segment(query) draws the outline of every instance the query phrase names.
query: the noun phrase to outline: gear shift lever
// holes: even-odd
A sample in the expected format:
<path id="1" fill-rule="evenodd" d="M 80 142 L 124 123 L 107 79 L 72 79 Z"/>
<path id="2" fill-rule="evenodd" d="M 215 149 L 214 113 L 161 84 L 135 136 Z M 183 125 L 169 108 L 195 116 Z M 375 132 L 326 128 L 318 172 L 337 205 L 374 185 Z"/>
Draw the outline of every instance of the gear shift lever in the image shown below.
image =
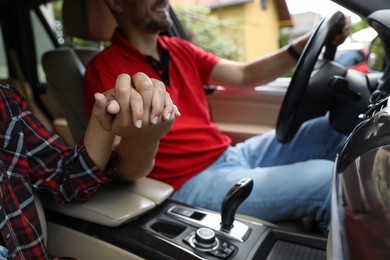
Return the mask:
<path id="1" fill-rule="evenodd" d="M 253 186 L 253 180 L 250 178 L 243 178 L 236 183 L 228 192 L 225 196 L 222 203 L 221 212 L 222 219 L 221 226 L 222 229 L 228 230 L 232 229 L 236 211 L 240 204 L 248 197 L 252 190 Z"/>

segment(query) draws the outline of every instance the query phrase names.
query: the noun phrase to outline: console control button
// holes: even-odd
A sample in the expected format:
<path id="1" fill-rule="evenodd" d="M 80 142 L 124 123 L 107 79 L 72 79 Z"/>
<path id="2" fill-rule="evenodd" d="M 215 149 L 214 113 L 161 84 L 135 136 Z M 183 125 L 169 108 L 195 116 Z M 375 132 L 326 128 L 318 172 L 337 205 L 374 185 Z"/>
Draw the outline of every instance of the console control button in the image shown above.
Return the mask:
<path id="1" fill-rule="evenodd" d="M 233 255 L 236 249 L 236 247 L 223 240 L 218 239 L 215 234 L 213 230 L 206 228 L 199 228 L 196 232 L 192 232 L 184 238 L 184 242 L 188 244 L 193 248 L 204 252 L 217 258 L 226 259 Z"/>
<path id="2" fill-rule="evenodd" d="M 224 241 L 221 241 L 220 246 L 215 250 L 208 252 L 210 254 L 214 256 L 219 258 L 226 259 L 232 255 L 235 252 L 236 248 L 232 245 Z"/>
<path id="3" fill-rule="evenodd" d="M 191 217 L 194 213 L 194 211 L 190 209 L 182 208 L 178 207 L 174 207 L 171 211 L 182 216 L 189 217 Z"/>
<path id="4" fill-rule="evenodd" d="M 196 244 L 206 248 L 214 247 L 216 243 L 216 237 L 214 231 L 208 228 L 201 228 L 196 231 L 194 239 L 195 239 Z"/>
<path id="5" fill-rule="evenodd" d="M 220 243 L 219 242 L 218 238 L 216 238 L 214 231 L 208 228 L 200 228 L 194 233 L 190 236 L 189 240 L 189 244 L 194 248 L 205 252 L 214 250 L 218 248 Z"/>

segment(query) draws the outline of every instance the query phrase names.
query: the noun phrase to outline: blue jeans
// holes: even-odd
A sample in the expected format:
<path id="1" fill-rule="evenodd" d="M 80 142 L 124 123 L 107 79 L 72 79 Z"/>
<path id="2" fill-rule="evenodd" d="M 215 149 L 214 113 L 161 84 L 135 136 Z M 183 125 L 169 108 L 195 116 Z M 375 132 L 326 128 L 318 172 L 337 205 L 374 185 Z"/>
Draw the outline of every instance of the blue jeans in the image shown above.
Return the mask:
<path id="1" fill-rule="evenodd" d="M 0 260 L 6 260 L 8 256 L 8 249 L 0 245 Z"/>
<path id="2" fill-rule="evenodd" d="M 273 222 L 278 222 L 295 219 L 299 219 L 305 216 L 313 215 L 325 231 L 330 221 L 330 191 L 334 160 L 345 140 L 346 136 L 336 132 L 330 128 L 327 117 L 320 117 L 307 122 L 302 126 L 293 140 L 286 144 L 282 144 L 277 141 L 274 131 L 251 138 L 234 146 L 230 146 L 217 161 L 196 176 L 187 181 L 181 188 L 174 193 L 172 198 L 185 203 L 219 212 L 224 196 L 233 185 L 243 177 L 251 177 L 254 182 L 254 187 L 250 195 L 238 208 L 237 212 Z"/>

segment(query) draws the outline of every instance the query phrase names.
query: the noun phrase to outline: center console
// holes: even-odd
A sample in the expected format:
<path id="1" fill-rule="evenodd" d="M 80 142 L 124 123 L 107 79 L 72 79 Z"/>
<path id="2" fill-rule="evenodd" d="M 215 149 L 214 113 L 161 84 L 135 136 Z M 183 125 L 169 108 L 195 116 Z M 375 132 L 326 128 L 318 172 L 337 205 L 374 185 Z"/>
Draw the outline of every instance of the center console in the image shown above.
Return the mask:
<path id="1" fill-rule="evenodd" d="M 113 211 L 115 201 L 101 203 L 93 199 L 91 203 L 81 204 L 57 205 L 44 200 L 44 204 L 46 208 L 46 217 L 48 221 L 63 226 L 90 236 L 145 259 L 284 259 L 326 259 L 326 238 L 319 236 L 283 230 L 259 220 L 249 220 L 235 216 L 235 211 L 250 192 L 253 184 L 250 179 L 243 179 L 232 187 L 225 197 L 222 206 L 222 214 L 204 209 L 190 206 L 167 198 L 157 205 L 135 217 L 134 214 L 128 214 L 132 220 L 128 220 L 123 216 L 115 216 L 116 221 L 97 221 L 98 217 L 93 215 L 103 215 L 109 212 L 103 213 L 104 203 Z M 101 195 L 107 201 L 108 194 Z M 106 215 L 102 218 L 110 219 Z M 75 210 L 80 207 L 84 209 Z M 120 203 L 124 202 L 119 199 Z M 118 194 L 118 186 L 116 190 Z"/>
<path id="2" fill-rule="evenodd" d="M 156 216 L 144 219 L 139 223 L 141 227 L 157 236 L 160 236 L 172 243 L 183 250 L 190 251 L 200 258 L 209 259 L 321 259 L 325 259 L 326 241 L 324 238 L 300 233 L 295 233 L 272 227 L 265 225 L 260 222 L 253 222 L 242 219 L 236 219 L 233 223 L 234 227 L 230 230 L 221 228 L 221 214 L 180 204 L 178 202 L 170 201 L 161 210 Z"/>

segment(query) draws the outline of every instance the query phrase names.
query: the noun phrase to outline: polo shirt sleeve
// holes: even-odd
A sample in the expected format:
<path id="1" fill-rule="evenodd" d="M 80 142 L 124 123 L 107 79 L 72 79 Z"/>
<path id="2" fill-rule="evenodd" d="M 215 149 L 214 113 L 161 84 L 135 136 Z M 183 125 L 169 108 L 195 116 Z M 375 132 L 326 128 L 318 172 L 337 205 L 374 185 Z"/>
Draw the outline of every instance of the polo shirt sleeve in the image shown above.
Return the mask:
<path id="1" fill-rule="evenodd" d="M 191 58 L 195 64 L 197 68 L 202 84 L 209 84 L 209 78 L 214 67 L 220 60 L 221 58 L 210 52 L 209 52 L 202 48 L 188 41 L 182 39 L 176 38 L 175 37 L 175 42 L 176 40 L 178 45 L 179 43 L 183 49 L 184 47 L 190 54 Z"/>

